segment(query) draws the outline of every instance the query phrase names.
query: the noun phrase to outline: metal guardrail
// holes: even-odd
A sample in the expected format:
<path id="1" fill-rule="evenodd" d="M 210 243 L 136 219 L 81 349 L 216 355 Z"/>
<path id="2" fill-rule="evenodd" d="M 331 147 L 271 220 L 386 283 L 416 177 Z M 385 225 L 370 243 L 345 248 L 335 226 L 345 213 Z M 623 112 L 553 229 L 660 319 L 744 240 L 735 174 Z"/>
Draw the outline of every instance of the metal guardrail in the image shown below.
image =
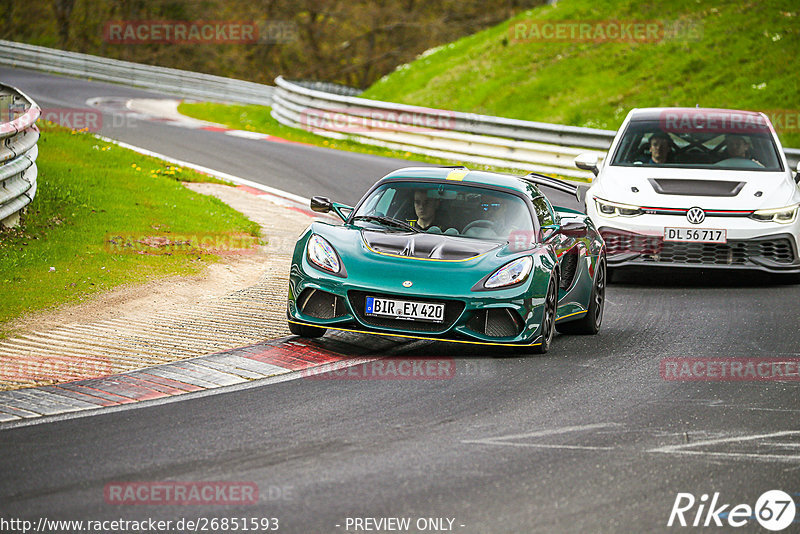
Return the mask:
<path id="1" fill-rule="evenodd" d="M 332 138 L 348 138 L 361 142 L 398 150 L 467 162 L 574 177 L 591 178 L 592 174 L 574 167 L 574 156 L 584 152 L 596 152 L 601 159 L 615 135 L 615 131 L 558 125 L 435 109 L 372 100 L 311 89 L 303 82 L 295 82 L 278 77 L 273 95 L 272 116 L 282 124 L 307 130 Z"/>
<path id="2" fill-rule="evenodd" d="M 278 76 L 272 104 L 272 116 L 284 125 L 300 128 L 331 138 L 348 138 L 365 143 L 403 151 L 455 160 L 578 178 L 591 179 L 592 173 L 575 169 L 574 159 L 579 153 L 594 152 L 602 160 L 615 135 L 616 131 L 567 126 L 427 108 L 365 99 L 350 95 L 321 91 L 305 82 L 290 81 Z M 787 158 L 793 169 L 800 160 L 800 149 L 785 149 Z"/>
<path id="3" fill-rule="evenodd" d="M 270 106 L 273 87 L 252 82 L 181 70 L 112 59 L 15 42 L 0 40 L 0 65 L 6 65 L 100 80 L 153 90 L 186 98 L 225 102 L 235 102 Z"/>
<path id="4" fill-rule="evenodd" d="M 0 84 L 0 126 L 0 226 L 15 226 L 19 220 L 19 213 L 33 201 L 37 187 L 37 169 L 35 161 L 38 154 L 37 142 L 39 137 L 39 131 L 35 124 L 42 112 L 35 102 L 17 89 Z"/>

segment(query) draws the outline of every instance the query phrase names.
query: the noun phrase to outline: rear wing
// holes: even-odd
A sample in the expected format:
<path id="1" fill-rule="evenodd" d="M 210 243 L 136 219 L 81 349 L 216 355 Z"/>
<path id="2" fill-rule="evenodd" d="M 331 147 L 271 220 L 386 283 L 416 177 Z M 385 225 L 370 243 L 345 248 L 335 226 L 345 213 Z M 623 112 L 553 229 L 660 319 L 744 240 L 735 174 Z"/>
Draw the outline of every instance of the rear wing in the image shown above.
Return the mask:
<path id="1" fill-rule="evenodd" d="M 532 172 L 521 178 L 538 186 L 548 187 L 574 196 L 579 203 L 583 204 L 586 192 L 589 188 L 589 184 L 576 184 L 555 178 Z"/>

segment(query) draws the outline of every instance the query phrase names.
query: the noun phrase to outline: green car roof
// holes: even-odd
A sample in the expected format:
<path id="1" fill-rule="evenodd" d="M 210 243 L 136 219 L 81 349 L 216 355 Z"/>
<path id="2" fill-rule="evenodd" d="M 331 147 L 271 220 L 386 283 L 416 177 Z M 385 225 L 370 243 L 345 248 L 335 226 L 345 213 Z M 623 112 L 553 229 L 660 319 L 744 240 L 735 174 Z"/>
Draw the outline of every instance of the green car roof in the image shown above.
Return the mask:
<path id="1" fill-rule="evenodd" d="M 522 193 L 531 194 L 531 187 L 539 194 L 536 185 L 519 177 L 484 171 L 470 170 L 465 167 L 407 167 L 393 171 L 382 178 L 378 184 L 400 178 L 416 179 L 451 180 L 457 183 L 484 185 L 507 188 Z"/>

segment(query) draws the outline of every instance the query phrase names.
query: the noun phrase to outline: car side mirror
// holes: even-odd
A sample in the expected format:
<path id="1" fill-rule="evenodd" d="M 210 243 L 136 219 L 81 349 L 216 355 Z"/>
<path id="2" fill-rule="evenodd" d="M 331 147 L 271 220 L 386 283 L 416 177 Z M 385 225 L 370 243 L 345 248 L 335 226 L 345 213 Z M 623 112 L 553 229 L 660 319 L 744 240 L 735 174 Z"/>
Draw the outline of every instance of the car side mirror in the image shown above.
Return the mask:
<path id="1" fill-rule="evenodd" d="M 311 209 L 315 212 L 322 213 L 328 213 L 332 210 L 342 221 L 346 221 L 354 208 L 340 203 L 332 202 L 329 198 L 321 196 L 316 196 L 311 198 L 310 205 Z"/>
<path id="2" fill-rule="evenodd" d="M 800 161 L 799 161 L 796 167 L 796 173 L 794 178 L 796 183 L 800 184 Z"/>
<path id="3" fill-rule="evenodd" d="M 577 168 L 590 171 L 596 176 L 599 174 L 598 159 L 597 154 L 587 153 L 582 153 L 577 156 L 574 161 Z"/>
<path id="4" fill-rule="evenodd" d="M 333 209 L 333 205 L 330 199 L 326 197 L 319 196 L 315 196 L 311 198 L 310 205 L 312 211 L 320 213 L 328 213 Z"/>
<path id="5" fill-rule="evenodd" d="M 584 223 L 586 222 L 578 221 L 567 223 L 561 226 L 559 232 L 565 235 L 583 235 L 587 230 L 587 225 Z"/>

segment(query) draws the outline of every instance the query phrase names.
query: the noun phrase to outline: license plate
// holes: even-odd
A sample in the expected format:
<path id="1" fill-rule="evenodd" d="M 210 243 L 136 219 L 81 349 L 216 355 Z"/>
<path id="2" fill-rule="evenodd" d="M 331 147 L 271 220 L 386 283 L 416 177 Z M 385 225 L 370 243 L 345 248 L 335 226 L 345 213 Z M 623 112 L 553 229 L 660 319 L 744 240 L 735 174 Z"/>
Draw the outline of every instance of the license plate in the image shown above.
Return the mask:
<path id="1" fill-rule="evenodd" d="M 416 302 L 376 297 L 367 297 L 365 313 L 370 316 L 390 317 L 396 319 L 422 321 L 440 323 L 444 322 L 444 304 L 436 303 Z"/>
<path id="2" fill-rule="evenodd" d="M 718 229 L 690 228 L 674 228 L 668 227 L 664 229 L 664 241 L 681 242 L 719 243 L 727 243 L 726 230 Z"/>

